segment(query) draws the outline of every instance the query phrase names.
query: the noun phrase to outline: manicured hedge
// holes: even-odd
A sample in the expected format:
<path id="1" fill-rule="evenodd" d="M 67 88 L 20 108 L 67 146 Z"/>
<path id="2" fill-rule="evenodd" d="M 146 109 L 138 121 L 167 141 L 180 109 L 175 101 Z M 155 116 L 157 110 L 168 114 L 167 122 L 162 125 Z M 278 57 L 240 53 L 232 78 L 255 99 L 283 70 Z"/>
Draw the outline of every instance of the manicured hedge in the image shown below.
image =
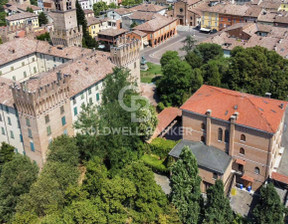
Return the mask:
<path id="1" fill-rule="evenodd" d="M 168 170 L 164 164 L 164 159 L 156 158 L 158 157 L 154 155 L 150 155 L 146 154 L 142 156 L 141 159 L 145 164 L 146 165 L 151 168 L 154 172 L 161 173 L 168 173 Z"/>
<path id="2" fill-rule="evenodd" d="M 156 154 L 157 155 L 162 159 L 166 158 L 168 154 L 171 150 L 177 143 L 177 141 L 169 140 L 167 140 L 163 138 L 156 138 L 150 143 L 150 147 L 152 154 Z"/>

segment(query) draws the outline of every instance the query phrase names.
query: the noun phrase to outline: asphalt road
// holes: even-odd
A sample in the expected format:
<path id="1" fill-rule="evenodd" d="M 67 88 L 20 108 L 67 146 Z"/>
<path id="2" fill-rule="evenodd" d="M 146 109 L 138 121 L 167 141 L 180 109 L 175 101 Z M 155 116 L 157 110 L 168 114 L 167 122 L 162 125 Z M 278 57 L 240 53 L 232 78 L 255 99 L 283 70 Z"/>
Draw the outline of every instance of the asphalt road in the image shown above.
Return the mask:
<path id="1" fill-rule="evenodd" d="M 162 55 L 167 51 L 169 50 L 178 51 L 180 56 L 184 56 L 185 52 L 181 50 L 180 50 L 183 46 L 183 42 L 185 39 L 187 35 L 195 35 L 195 39 L 198 41 L 202 41 L 210 36 L 210 34 L 201 33 L 198 31 L 191 28 L 186 28 L 184 27 L 180 29 L 182 31 L 178 30 L 178 34 L 160 45 L 154 48 L 148 47 L 141 51 L 140 53 L 141 57 L 144 56 L 146 60 L 146 61 L 151 62 L 156 64 L 160 64 L 160 60 Z"/>

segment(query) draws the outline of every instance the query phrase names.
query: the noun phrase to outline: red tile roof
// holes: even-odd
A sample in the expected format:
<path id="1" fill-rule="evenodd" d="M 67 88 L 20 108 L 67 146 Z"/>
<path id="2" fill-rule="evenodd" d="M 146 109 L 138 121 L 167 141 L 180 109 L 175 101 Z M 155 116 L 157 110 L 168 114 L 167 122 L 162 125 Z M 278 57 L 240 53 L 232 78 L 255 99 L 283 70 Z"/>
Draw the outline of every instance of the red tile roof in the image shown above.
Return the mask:
<path id="1" fill-rule="evenodd" d="M 271 178 L 275 180 L 283 183 L 288 184 L 288 177 L 284 175 L 280 174 L 276 172 L 272 172 Z"/>
<path id="2" fill-rule="evenodd" d="M 251 177 L 247 175 L 244 175 L 240 178 L 249 182 L 254 182 L 254 179 Z"/>
<path id="3" fill-rule="evenodd" d="M 246 161 L 240 159 L 236 159 L 235 163 L 239 164 L 244 166 L 246 163 Z"/>
<path id="4" fill-rule="evenodd" d="M 240 113 L 235 123 L 271 133 L 276 133 L 284 115 L 287 104 L 287 102 L 269 98 L 262 97 L 230 90 L 206 85 L 204 85 L 183 104 L 181 108 L 183 110 L 205 115 L 208 109 L 210 109 L 212 117 L 228 121 L 235 112 Z M 281 104 L 283 104 L 283 108 L 281 108 Z"/>
<path id="5" fill-rule="evenodd" d="M 175 107 L 168 107 L 170 108 L 165 108 L 162 112 L 158 114 L 158 124 L 153 135 L 152 139 L 155 138 L 163 131 L 179 116 L 181 116 L 182 112 L 181 110 Z"/>

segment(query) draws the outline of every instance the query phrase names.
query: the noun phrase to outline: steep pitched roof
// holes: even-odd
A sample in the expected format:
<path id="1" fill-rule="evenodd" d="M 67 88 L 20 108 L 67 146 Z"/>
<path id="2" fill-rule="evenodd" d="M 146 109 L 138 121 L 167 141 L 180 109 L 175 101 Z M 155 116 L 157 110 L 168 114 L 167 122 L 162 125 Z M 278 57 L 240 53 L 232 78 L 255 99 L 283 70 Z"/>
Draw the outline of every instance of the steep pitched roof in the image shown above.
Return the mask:
<path id="1" fill-rule="evenodd" d="M 183 110 L 205 115 L 208 109 L 212 110 L 211 116 L 219 119 L 228 121 L 235 112 L 240 113 L 235 123 L 271 133 L 276 133 L 283 117 L 287 105 L 286 101 L 277 100 L 239 92 L 221 88 L 205 85 L 204 85 L 183 104 L 181 108 Z"/>

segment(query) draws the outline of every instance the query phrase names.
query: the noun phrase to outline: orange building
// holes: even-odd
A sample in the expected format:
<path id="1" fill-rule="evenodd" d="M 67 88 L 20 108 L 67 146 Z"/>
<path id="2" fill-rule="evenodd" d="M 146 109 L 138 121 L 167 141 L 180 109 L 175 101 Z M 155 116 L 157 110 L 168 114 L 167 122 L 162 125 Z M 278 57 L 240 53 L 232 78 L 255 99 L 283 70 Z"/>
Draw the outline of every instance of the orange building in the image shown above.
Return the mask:
<path id="1" fill-rule="evenodd" d="M 178 33 L 176 29 L 177 25 L 177 18 L 170 18 L 166 17 L 162 16 L 164 17 L 158 17 L 135 27 L 134 30 L 138 30 L 143 32 L 147 34 L 147 38 L 149 45 L 153 47 L 157 46 Z"/>

